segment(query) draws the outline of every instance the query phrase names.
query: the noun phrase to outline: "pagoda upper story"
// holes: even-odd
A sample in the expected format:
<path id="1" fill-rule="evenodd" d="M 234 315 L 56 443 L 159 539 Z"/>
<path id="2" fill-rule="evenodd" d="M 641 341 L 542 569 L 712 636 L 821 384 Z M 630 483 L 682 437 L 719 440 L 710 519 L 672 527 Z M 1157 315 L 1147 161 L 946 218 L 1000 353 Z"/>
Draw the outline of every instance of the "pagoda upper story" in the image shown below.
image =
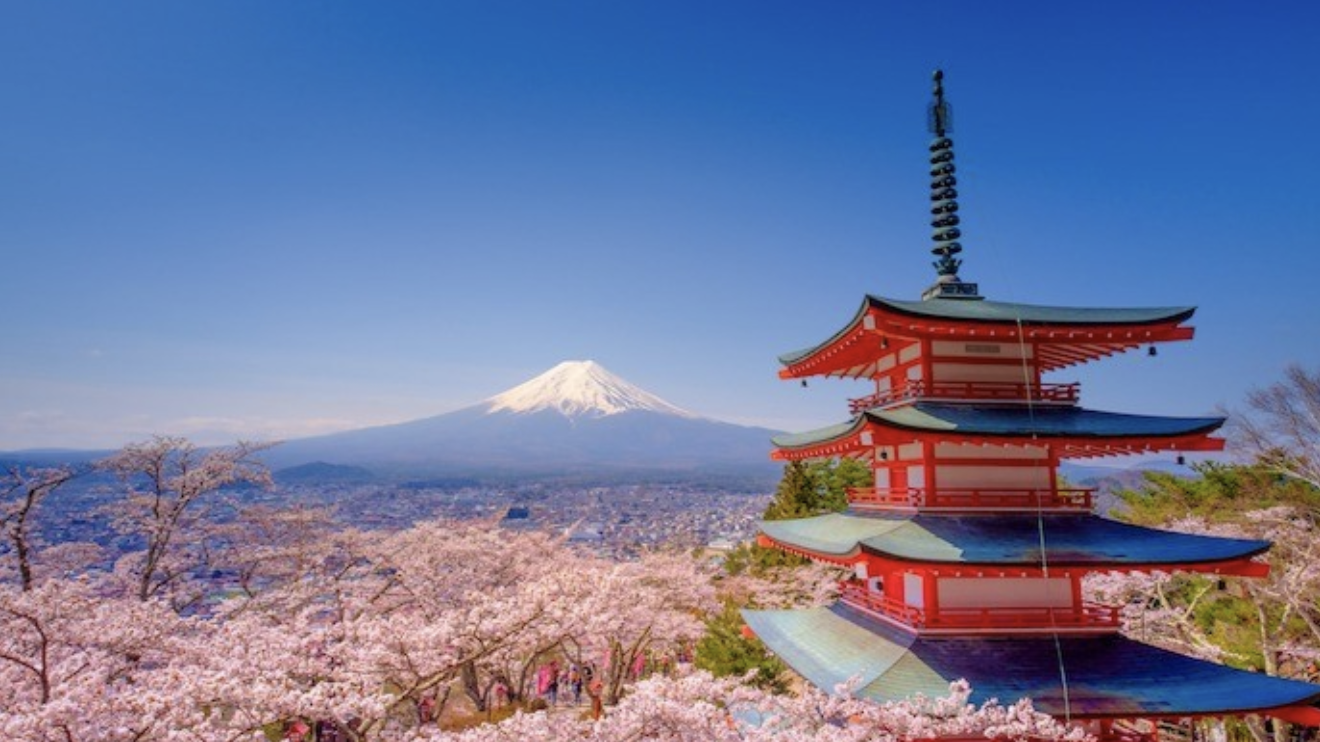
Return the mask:
<path id="1" fill-rule="evenodd" d="M 1033 511 L 1090 513 L 1095 505 L 1090 489 L 1061 486 L 1056 469 L 1063 459 L 1139 454 L 1222 450 L 1223 441 L 1210 435 L 1224 422 L 1220 417 L 1167 417 L 1094 411 L 1080 406 L 1082 388 L 1075 380 L 1048 380 L 1046 374 L 1118 353 L 1193 338 L 1193 306 L 1118 308 L 1066 307 L 992 301 L 982 296 L 977 285 L 960 279 L 962 245 L 950 106 L 944 98 L 942 74 L 937 72 L 930 110 L 930 222 L 937 279 L 918 300 L 898 300 L 869 295 L 845 326 L 817 345 L 780 356 L 782 379 L 824 376 L 870 380 L 869 392 L 849 401 L 847 421 L 817 430 L 775 437 L 775 458 L 787 461 L 849 456 L 867 461 L 875 474 L 873 486 L 850 492 L 850 504 L 857 510 L 982 513 Z"/>
<path id="2" fill-rule="evenodd" d="M 787 461 L 839 457 L 863 458 L 875 473 L 874 487 L 850 493 L 854 508 L 942 510 L 973 512 L 1041 509 L 1090 513 L 1094 505 L 1091 490 L 1060 485 L 1056 468 L 1065 459 L 1140 454 L 1223 450 L 1223 441 L 1210 435 L 1224 423 L 1220 416 L 1172 417 L 1107 412 L 1082 408 L 1079 382 L 1047 380 L 1047 372 L 1120 352 L 1193 337 L 1193 328 L 1185 324 L 1195 310 L 1189 307 L 1099 309 L 1042 306 L 996 302 L 978 298 L 899 301 L 867 295 L 860 310 L 842 330 L 815 347 L 781 356 L 781 377 L 835 376 L 871 380 L 869 393 L 850 400 L 847 420 L 827 428 L 776 437 L 774 458 Z"/>

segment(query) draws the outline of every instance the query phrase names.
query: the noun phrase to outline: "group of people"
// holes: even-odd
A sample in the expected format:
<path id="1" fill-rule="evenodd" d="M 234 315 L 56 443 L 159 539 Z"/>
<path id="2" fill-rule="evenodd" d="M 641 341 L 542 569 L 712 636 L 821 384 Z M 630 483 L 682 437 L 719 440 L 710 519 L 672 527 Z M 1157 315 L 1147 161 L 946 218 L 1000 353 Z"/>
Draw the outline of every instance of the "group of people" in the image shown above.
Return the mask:
<path id="1" fill-rule="evenodd" d="M 556 660 L 538 668 L 536 679 L 537 696 L 551 705 L 558 705 L 561 694 L 571 694 L 573 705 L 581 705 L 583 691 L 586 690 L 589 696 L 595 698 L 600 695 L 601 685 L 594 668 L 589 665 L 580 668 L 575 663 L 561 668 Z"/>
<path id="2" fill-rule="evenodd" d="M 584 691 L 591 705 L 593 715 L 599 718 L 603 704 L 603 684 L 599 672 L 593 664 L 580 665 L 573 663 L 562 666 L 557 659 L 539 667 L 534 677 L 536 696 L 550 706 L 558 706 L 563 698 L 566 705 L 570 696 L 573 707 L 583 704 Z M 345 736 L 337 725 L 328 721 L 315 722 L 315 727 L 300 719 L 295 719 L 285 723 L 283 738 L 288 742 L 340 742 Z M 416 704 L 417 720 L 421 725 L 437 721 L 438 701 L 434 695 L 427 694 L 420 697 Z M 635 680 L 647 671 L 666 670 L 669 664 L 668 658 L 661 658 L 655 667 L 648 667 L 646 657 L 638 657 L 629 675 Z M 500 681 L 492 687 L 494 706 L 499 707 L 509 704 L 509 689 Z"/>
<path id="3" fill-rule="evenodd" d="M 285 723 L 284 739 L 290 742 L 346 742 L 350 738 L 336 723 L 326 720 L 316 722 L 314 727 L 301 719 L 295 719 Z"/>

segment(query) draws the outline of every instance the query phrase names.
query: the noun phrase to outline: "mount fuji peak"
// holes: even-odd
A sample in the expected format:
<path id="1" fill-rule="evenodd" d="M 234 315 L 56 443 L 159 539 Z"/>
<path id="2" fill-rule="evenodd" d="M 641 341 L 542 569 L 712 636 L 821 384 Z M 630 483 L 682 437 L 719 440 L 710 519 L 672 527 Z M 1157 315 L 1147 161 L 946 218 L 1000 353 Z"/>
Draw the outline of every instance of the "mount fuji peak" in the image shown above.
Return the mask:
<path id="1" fill-rule="evenodd" d="M 399 478 L 419 476 L 510 477 L 574 477 L 581 481 L 619 481 L 619 477 L 662 477 L 727 475 L 767 477 L 778 468 L 767 457 L 774 431 L 722 422 L 684 410 L 616 376 L 593 361 L 567 361 L 526 382 L 476 404 L 436 416 L 394 424 L 289 441 L 266 452 L 263 459 L 276 470 L 315 464 L 357 467 Z"/>
<path id="2" fill-rule="evenodd" d="M 519 414 L 554 411 L 570 418 L 589 417 L 596 418 L 634 411 L 645 411 L 692 419 L 700 417 L 660 398 L 628 382 L 591 360 L 562 362 L 539 376 L 488 399 L 483 403 L 488 413 L 505 411 Z"/>

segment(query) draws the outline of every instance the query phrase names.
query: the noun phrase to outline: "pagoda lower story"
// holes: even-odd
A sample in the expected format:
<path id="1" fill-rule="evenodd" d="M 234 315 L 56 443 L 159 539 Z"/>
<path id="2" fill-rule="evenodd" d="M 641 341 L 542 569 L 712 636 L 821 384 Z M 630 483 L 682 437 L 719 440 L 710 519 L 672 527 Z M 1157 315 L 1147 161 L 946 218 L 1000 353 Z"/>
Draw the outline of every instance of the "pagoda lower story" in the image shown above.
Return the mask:
<path id="1" fill-rule="evenodd" d="M 951 682 L 964 679 L 971 685 L 971 702 L 979 704 L 994 699 L 1006 704 L 1028 697 L 1036 710 L 1070 721 L 1112 721 L 1120 719 L 1167 719 L 1264 713 L 1311 725 L 1320 720 L 1320 713 L 1312 707 L 1318 693 L 1315 685 L 1234 670 L 1146 645 L 1111 632 L 1097 635 L 967 636 L 930 636 L 903 630 L 846 600 L 833 606 L 799 611 L 746 611 L 747 626 L 779 657 L 816 687 L 831 689 L 851 680 L 857 683 L 854 695 L 882 702 L 899 700 L 921 694 L 931 698 L 947 695 Z"/>

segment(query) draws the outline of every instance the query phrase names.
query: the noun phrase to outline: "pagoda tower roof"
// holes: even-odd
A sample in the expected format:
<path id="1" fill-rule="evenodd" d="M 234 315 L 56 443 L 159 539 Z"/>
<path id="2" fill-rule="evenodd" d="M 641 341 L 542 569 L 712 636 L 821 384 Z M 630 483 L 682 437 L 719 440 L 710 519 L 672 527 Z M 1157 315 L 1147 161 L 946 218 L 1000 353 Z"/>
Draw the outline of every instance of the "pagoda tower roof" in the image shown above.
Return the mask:
<path id="1" fill-rule="evenodd" d="M 1280 712 L 1315 723 L 1320 714 L 1313 706 L 1320 698 L 1320 686 L 1233 669 L 1152 647 L 1114 634 L 1087 636 L 931 638 L 902 631 L 844 604 L 805 610 L 742 611 L 748 626 L 774 653 L 818 688 L 833 688 L 854 678 L 859 679 L 856 696 L 883 702 L 903 699 L 919 693 L 931 698 L 947 695 L 950 682 L 965 678 L 971 686 L 973 704 L 995 699 L 1006 705 L 1029 697 L 1037 710 L 1062 718 L 1167 717 Z M 1066 684 L 1061 676 L 1061 662 L 1066 668 Z"/>
<path id="2" fill-rule="evenodd" d="M 779 546 L 842 564 L 863 553 L 885 558 L 934 566 L 943 565 L 999 567 L 1104 568 L 1176 569 L 1234 574 L 1263 571 L 1263 567 L 1247 561 L 1270 548 L 1269 541 L 1192 535 L 1126 524 L 1090 514 L 1023 514 L 928 515 L 917 513 L 882 512 L 873 514 L 833 513 L 802 519 L 761 522 L 760 531 Z"/>
<path id="3" fill-rule="evenodd" d="M 1206 437 L 1224 423 L 1223 417 L 1166 417 L 1095 411 L 1077 407 L 1015 404 L 950 404 L 935 402 L 917 402 L 901 406 L 870 409 L 845 423 L 801 433 L 776 436 L 771 441 L 778 449 L 773 455 L 775 459 L 792 460 L 859 453 L 875 445 L 892 444 L 927 438 L 933 441 L 1014 444 L 1023 444 L 1033 439 L 1046 439 L 1065 457 L 1079 457 L 1128 454 L 1149 450 L 1222 450 L 1223 441 Z"/>
<path id="4" fill-rule="evenodd" d="M 853 319 L 827 340 L 815 346 L 779 356 L 782 378 L 828 375 L 853 376 L 876 356 L 876 338 L 893 338 L 899 341 L 922 338 L 998 340 L 1031 343 L 1038 346 L 1041 369 L 1048 371 L 1126 351 L 1150 343 L 1192 339 L 1194 328 L 1181 325 L 1195 313 L 1195 307 L 1098 308 L 1046 306 L 975 299 L 938 298 L 916 301 L 905 301 L 867 295 Z"/>
<path id="5" fill-rule="evenodd" d="M 1107 325 L 1138 326 L 1180 321 L 1190 318 L 1196 307 L 1109 308 L 1062 307 L 993 301 L 986 299 L 971 301 L 964 299 L 897 300 L 867 295 L 866 306 L 885 309 L 894 314 L 926 319 L 964 320 L 972 322 L 1021 324 L 1036 326 L 1084 326 Z"/>

